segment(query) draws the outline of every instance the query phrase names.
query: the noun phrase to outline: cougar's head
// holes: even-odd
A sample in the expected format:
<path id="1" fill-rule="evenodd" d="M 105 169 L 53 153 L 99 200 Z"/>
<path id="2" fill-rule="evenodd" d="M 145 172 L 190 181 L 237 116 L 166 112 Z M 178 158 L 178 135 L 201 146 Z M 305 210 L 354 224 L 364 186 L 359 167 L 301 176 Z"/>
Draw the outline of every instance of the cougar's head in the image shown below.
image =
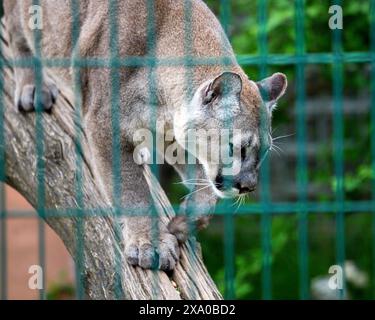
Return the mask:
<path id="1" fill-rule="evenodd" d="M 178 143 L 190 153 L 196 157 L 203 166 L 208 180 L 216 194 L 220 197 L 234 197 L 255 190 L 258 180 L 259 167 L 262 160 L 272 144 L 271 131 L 271 122 L 272 112 L 278 100 L 285 92 L 287 85 L 287 80 L 285 74 L 277 73 L 268 78 L 256 83 L 236 73 L 230 72 L 225 72 L 212 79 L 205 82 L 197 89 L 192 99 L 175 120 L 174 125 L 175 136 Z"/>

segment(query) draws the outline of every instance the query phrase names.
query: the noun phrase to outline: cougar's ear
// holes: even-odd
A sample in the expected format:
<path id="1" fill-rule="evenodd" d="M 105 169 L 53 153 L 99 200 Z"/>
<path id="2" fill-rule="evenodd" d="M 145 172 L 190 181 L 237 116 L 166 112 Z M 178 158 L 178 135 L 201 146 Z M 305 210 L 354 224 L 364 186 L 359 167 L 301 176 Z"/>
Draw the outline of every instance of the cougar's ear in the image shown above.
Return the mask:
<path id="1" fill-rule="evenodd" d="M 209 104 L 218 98 L 226 98 L 231 96 L 239 99 L 242 88 L 242 80 L 240 76 L 236 73 L 230 72 L 225 72 L 220 75 L 211 81 L 206 87 L 203 94 L 203 104 L 205 105 Z"/>
<path id="2" fill-rule="evenodd" d="M 268 107 L 271 112 L 276 106 L 277 101 L 283 96 L 286 90 L 287 86 L 287 80 L 286 76 L 282 73 L 276 73 L 271 76 L 258 82 L 257 83 L 261 96 L 267 107 Z"/>

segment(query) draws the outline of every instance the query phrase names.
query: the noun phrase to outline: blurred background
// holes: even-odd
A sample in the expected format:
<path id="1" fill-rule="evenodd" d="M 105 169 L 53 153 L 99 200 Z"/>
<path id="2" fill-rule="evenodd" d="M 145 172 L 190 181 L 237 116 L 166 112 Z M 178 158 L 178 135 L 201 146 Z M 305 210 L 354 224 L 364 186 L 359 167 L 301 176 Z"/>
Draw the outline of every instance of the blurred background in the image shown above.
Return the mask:
<path id="1" fill-rule="evenodd" d="M 306 163 L 304 198 L 310 203 L 334 203 L 337 195 L 335 174 L 334 115 L 334 69 L 331 63 L 319 63 L 306 63 L 303 70 L 304 86 L 304 118 L 306 141 L 303 150 Z M 343 196 L 346 202 L 370 201 L 373 195 L 372 184 L 373 179 L 371 151 L 371 111 L 370 86 L 371 64 L 367 62 L 353 62 L 349 61 L 343 65 L 343 86 L 341 111 L 343 116 L 343 163 L 344 167 Z M 235 53 L 241 57 L 247 56 L 256 57 L 260 54 L 259 37 L 261 33 L 259 20 L 261 4 L 266 4 L 265 36 L 268 54 L 297 55 L 296 0 L 270 0 L 266 1 L 248 0 L 218 1 L 205 1 L 217 15 L 228 22 L 227 28 Z M 268 65 L 266 73 L 283 72 L 288 76 L 289 88 L 274 114 L 273 122 L 274 136 L 288 136 L 277 141 L 280 151 L 272 153 L 269 160 L 269 200 L 273 203 L 296 203 L 301 195 L 297 169 L 299 160 L 297 98 L 300 81 L 295 63 L 287 61 Z M 344 226 L 344 247 L 347 290 L 345 299 L 373 299 L 375 293 L 374 238 L 374 212 L 352 211 L 345 213 Z M 271 299 L 297 299 L 301 297 L 299 242 L 299 217 L 294 211 L 270 216 L 270 255 L 269 270 Z M 233 262 L 235 269 L 232 297 L 239 299 L 264 299 L 264 260 L 262 248 L 262 215 L 249 213 L 234 216 L 234 243 Z M 307 234 L 306 271 L 308 295 L 304 298 L 322 299 L 327 297 L 336 298 L 326 287 L 329 267 L 337 263 L 337 217 L 335 213 L 317 209 L 307 215 Z M 28 289 L 28 266 L 39 263 L 39 247 L 38 232 L 41 227 L 35 215 L 27 217 L 6 218 L 8 232 L 7 236 L 8 298 L 38 298 L 39 293 Z M 60 240 L 45 226 L 47 299 L 74 298 L 74 266 Z M 370 53 L 370 6 L 371 0 L 343 0 L 342 4 L 344 19 L 342 34 L 342 49 L 348 53 Z M 331 53 L 333 49 L 332 32 L 328 27 L 330 1 L 305 0 L 302 13 L 304 22 L 302 33 L 305 42 L 304 49 L 307 54 Z M 215 216 L 209 228 L 199 234 L 205 262 L 212 277 L 221 290 L 225 294 L 225 217 Z M 181 185 L 173 184 L 179 180 L 170 168 L 162 168 L 162 182 L 172 202 L 176 205 L 187 192 Z M 6 188 L 7 209 L 26 211 L 32 208 L 13 190 Z M 249 64 L 244 67 L 250 79 L 259 80 L 261 76 L 261 66 Z M 256 193 L 248 200 L 248 204 L 259 203 L 261 194 Z"/>

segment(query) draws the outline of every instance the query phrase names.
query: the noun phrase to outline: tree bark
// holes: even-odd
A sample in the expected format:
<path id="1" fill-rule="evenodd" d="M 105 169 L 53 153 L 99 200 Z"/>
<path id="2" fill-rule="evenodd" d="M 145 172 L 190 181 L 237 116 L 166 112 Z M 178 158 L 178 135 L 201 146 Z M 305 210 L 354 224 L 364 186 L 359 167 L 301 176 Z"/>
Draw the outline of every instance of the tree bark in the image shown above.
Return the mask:
<path id="1" fill-rule="evenodd" d="M 3 23 L 1 46 L 1 57 L 3 61 L 0 79 L 1 94 L 0 99 L 0 127 L 3 131 L 4 141 L 0 141 L 0 152 L 5 158 L 5 182 L 13 187 L 25 197 L 62 240 L 81 271 L 81 277 L 86 299 L 221 299 L 221 295 L 209 275 L 202 261 L 199 244 L 193 239 L 181 248 L 181 259 L 172 275 L 159 271 L 152 271 L 130 266 L 124 259 L 121 233 L 114 217 L 114 211 L 100 189 L 93 173 L 92 159 L 85 133 L 79 123 L 72 93 L 69 89 L 60 87 L 60 94 L 52 113 L 19 113 L 14 106 L 13 101 L 14 80 L 7 34 Z M 153 190 L 157 206 L 165 224 L 173 214 L 169 202 L 159 185 L 146 167 L 144 171 Z M 38 158 L 38 150 L 44 151 Z"/>

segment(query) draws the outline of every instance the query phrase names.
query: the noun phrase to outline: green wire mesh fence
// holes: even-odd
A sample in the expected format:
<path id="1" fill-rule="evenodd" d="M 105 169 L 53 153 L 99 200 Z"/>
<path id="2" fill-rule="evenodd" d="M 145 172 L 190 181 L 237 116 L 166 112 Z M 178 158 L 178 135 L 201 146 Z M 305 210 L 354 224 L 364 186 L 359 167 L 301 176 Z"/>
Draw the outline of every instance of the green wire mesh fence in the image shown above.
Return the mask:
<path id="1" fill-rule="evenodd" d="M 371 197 L 359 200 L 345 200 L 344 118 L 343 109 L 345 80 L 344 69 L 346 64 L 370 64 L 370 95 L 371 106 L 369 110 L 370 120 L 370 145 L 372 177 L 375 175 L 375 0 L 368 0 L 370 21 L 369 30 L 370 51 L 366 52 L 345 52 L 343 48 L 343 30 L 326 30 L 332 33 L 331 51 L 310 53 L 306 49 L 305 13 L 309 1 L 301 0 L 290 1 L 290 11 L 294 12 L 295 54 L 270 53 L 267 23 L 273 17 L 268 15 L 270 0 L 254 0 L 257 4 L 258 39 L 248 39 L 257 42 L 258 54 L 237 55 L 238 62 L 244 67 L 256 67 L 259 72 L 259 79 L 265 78 L 272 67 L 293 66 L 295 77 L 295 141 L 297 150 L 296 177 L 297 198 L 293 201 L 285 202 L 272 201 L 271 190 L 272 177 L 270 171 L 270 164 L 267 159 L 261 167 L 259 201 L 245 204 L 236 210 L 236 216 L 251 215 L 260 216 L 261 240 L 261 299 L 273 299 L 272 240 L 272 222 L 274 216 L 291 215 L 297 216 L 297 252 L 287 253 L 298 257 L 298 273 L 295 280 L 298 284 L 299 298 L 309 300 L 311 277 L 309 255 L 309 216 L 322 213 L 335 215 L 335 247 L 336 264 L 343 267 L 346 259 L 345 218 L 346 214 L 366 212 L 372 215 L 372 287 L 375 288 L 375 179 L 372 178 Z M 335 185 L 333 201 L 310 201 L 308 196 L 309 172 L 306 146 L 308 138 L 306 106 L 306 69 L 308 65 L 332 66 L 333 135 L 332 146 Z M 217 64 L 217 59 L 191 57 L 191 39 L 188 35 L 183 40 L 186 54 L 184 58 L 156 59 L 155 54 L 155 30 L 154 1 L 147 0 L 148 14 L 148 56 L 119 59 L 118 22 L 116 18 L 111 18 L 109 43 L 111 50 L 109 59 L 95 58 L 80 58 L 76 52 L 74 57 L 75 101 L 77 125 L 76 136 L 78 154 L 80 150 L 81 131 L 78 126 L 81 120 L 80 91 L 80 68 L 94 68 L 107 67 L 111 68 L 111 91 L 112 133 L 120 132 L 119 113 L 120 104 L 119 67 L 142 66 L 148 67 L 150 79 L 150 105 L 156 105 L 154 89 L 157 85 L 154 70 L 159 65 L 183 65 L 187 67 L 202 64 Z M 224 216 L 224 226 L 225 298 L 236 298 L 236 266 L 235 219 L 230 201 L 223 201 L 216 206 L 215 214 Z M 6 221 L 17 216 L 29 217 L 29 212 L 9 212 L 6 206 L 4 186 L 1 185 L 0 196 L 0 264 L 0 298 L 6 300 L 8 289 L 7 276 L 7 230 Z M 44 151 L 43 138 L 47 133 L 43 131 L 43 117 L 37 112 L 36 118 L 38 190 L 38 214 L 42 218 L 49 214 L 49 210 L 44 207 L 45 192 L 44 187 Z M 35 68 L 37 88 L 41 89 L 43 68 L 54 67 L 70 67 L 71 59 L 41 59 L 40 41 L 42 36 L 36 28 L 35 33 L 35 43 L 36 53 L 33 59 L 13 61 L 25 67 Z M 112 148 L 113 160 L 113 195 L 121 194 L 120 147 L 119 135 L 113 134 Z M 220 21 L 226 33 L 230 38 L 233 19 L 231 7 L 235 1 L 221 0 L 219 12 Z M 82 162 L 77 156 L 76 189 L 79 210 L 75 210 L 74 214 L 80 217 L 84 215 L 84 205 L 82 197 Z M 71 7 L 73 20 L 72 33 L 72 42 L 77 43 L 79 35 L 80 18 L 80 0 L 71 0 Z M 4 139 L 3 124 L 3 100 L 0 96 L 0 179 L 4 182 L 5 175 L 3 143 Z M 39 229 L 39 263 L 43 269 L 48 268 L 45 261 L 45 232 L 43 222 L 40 218 Z M 81 275 L 82 256 L 78 255 L 76 263 L 76 298 L 84 298 L 84 292 Z M 185 0 L 185 35 L 191 34 L 191 5 L 189 0 Z M 109 12 L 111 17 L 116 17 L 117 0 L 108 0 Z M 82 226 L 77 226 L 77 243 L 82 245 Z M 120 215 L 121 204 L 114 202 L 115 211 Z M 155 164 L 152 168 L 154 175 L 159 176 L 159 168 Z M 339 298 L 345 298 L 345 284 L 343 290 L 338 290 Z M 46 290 L 40 290 L 40 299 L 46 299 Z M 345 1 L 332 1 L 332 5 L 345 5 Z M 188 83 L 191 75 L 188 71 L 185 79 Z M 1 60 L 1 69 L 6 68 L 6 63 Z M 0 87 L 4 80 L 1 71 L 0 76 Z M 255 12 L 245 12 L 249 15 L 255 15 Z M 34 0 L 35 5 L 39 5 L 39 0 Z M 225 66 L 225 56 L 221 62 Z M 113 199 L 120 199 L 119 195 Z"/>

